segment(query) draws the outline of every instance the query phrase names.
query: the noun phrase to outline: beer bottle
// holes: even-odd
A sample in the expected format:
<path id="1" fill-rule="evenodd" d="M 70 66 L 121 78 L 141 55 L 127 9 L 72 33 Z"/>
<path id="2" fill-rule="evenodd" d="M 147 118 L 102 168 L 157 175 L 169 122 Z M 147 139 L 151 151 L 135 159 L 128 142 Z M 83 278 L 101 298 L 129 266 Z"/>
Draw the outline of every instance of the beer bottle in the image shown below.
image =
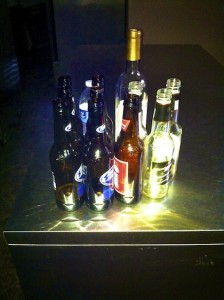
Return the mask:
<path id="1" fill-rule="evenodd" d="M 181 143 L 182 135 L 182 128 L 178 121 L 179 109 L 179 98 L 180 94 L 181 80 L 177 78 L 169 78 L 167 81 L 166 86 L 171 92 L 172 93 L 171 104 L 171 109 L 170 128 L 170 132 L 172 139 L 173 137 L 174 145 L 174 150 L 172 159 L 171 178 L 171 180 L 175 176 L 177 169 L 178 162 Z"/>
<path id="2" fill-rule="evenodd" d="M 58 97 L 53 101 L 54 121 L 54 143 L 50 150 L 50 154 L 49 155 L 55 193 L 56 203 L 58 207 L 66 211 L 72 211 L 78 209 L 83 204 L 84 198 L 83 179 L 82 156 L 82 146 L 77 142 L 76 148 L 72 142 L 72 137 L 69 131 L 65 131 L 65 129 L 68 125 L 67 105 L 64 98 L 60 96 L 63 94 L 63 88 L 59 86 L 58 89 Z"/>
<path id="3" fill-rule="evenodd" d="M 88 104 L 89 116 L 88 123 L 89 145 L 85 159 L 85 163 L 87 167 L 87 204 L 89 208 L 96 212 L 101 212 L 109 209 L 112 203 L 113 193 L 113 160 L 105 144 L 104 136 L 105 132 L 105 126 L 103 116 L 103 102 L 101 98 L 102 94 L 97 91 L 92 90 L 91 97 Z"/>
<path id="4" fill-rule="evenodd" d="M 169 184 L 171 166 L 171 162 L 174 148 L 173 140 L 170 134 L 170 117 L 171 101 L 172 93 L 167 89 L 159 89 L 157 92 L 157 96 L 153 119 L 151 133 L 145 138 L 144 142 L 145 152 L 144 150 L 143 169 L 143 195 L 150 198 L 161 198 L 167 195 Z"/>
<path id="5" fill-rule="evenodd" d="M 81 133 L 83 129 L 82 127 L 82 123 L 79 117 L 77 116 L 76 111 L 76 106 L 73 94 L 72 93 L 72 84 L 71 77 L 69 76 L 60 76 L 58 80 L 58 84 L 57 93 L 59 98 L 63 99 L 64 111 L 65 109 L 64 115 L 66 124 L 65 129 L 66 132 L 71 132 L 74 127 L 76 131 L 77 131 Z"/>
<path id="6" fill-rule="evenodd" d="M 143 145 L 138 135 L 138 128 L 139 104 L 140 100 L 138 95 L 133 94 L 129 91 L 124 100 L 124 106 L 122 124 L 121 130 L 114 148 L 114 180 L 115 196 L 118 200 L 127 205 L 135 204 L 140 200 L 141 192 L 141 175 L 142 167 Z"/>
<path id="7" fill-rule="evenodd" d="M 104 76 L 101 74 L 95 74 L 92 78 L 92 85 L 90 89 L 90 95 L 91 101 L 98 102 L 102 102 L 103 104 L 103 121 L 105 125 L 104 140 L 105 144 L 109 151 L 111 155 L 113 155 L 114 139 L 114 135 L 113 122 L 108 113 L 105 100 L 104 97 Z M 91 116 L 89 116 L 90 120 L 87 121 L 85 138 L 85 142 L 86 146 L 90 143 L 89 138 L 89 129 L 92 125 Z"/>

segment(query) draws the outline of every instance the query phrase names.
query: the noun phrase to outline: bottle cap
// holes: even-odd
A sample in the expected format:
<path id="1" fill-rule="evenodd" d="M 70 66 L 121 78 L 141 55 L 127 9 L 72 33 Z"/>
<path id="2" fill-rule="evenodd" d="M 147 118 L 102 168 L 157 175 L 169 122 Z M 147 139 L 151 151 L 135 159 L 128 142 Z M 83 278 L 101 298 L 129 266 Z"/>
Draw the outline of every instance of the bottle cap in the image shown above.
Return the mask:
<path id="1" fill-rule="evenodd" d="M 128 30 L 127 39 L 127 60 L 132 61 L 140 60 L 140 53 L 141 37 L 142 33 L 140 29 L 130 29 Z"/>

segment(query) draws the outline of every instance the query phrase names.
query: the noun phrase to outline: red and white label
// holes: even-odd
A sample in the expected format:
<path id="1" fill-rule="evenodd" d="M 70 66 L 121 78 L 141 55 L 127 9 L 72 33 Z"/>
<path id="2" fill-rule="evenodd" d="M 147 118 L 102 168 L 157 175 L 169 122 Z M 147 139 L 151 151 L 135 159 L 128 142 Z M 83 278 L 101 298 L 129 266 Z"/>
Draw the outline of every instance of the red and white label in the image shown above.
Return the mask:
<path id="1" fill-rule="evenodd" d="M 114 157 L 114 186 L 115 190 L 121 194 L 125 195 L 127 193 L 125 193 L 127 189 L 128 183 L 128 162 L 122 161 Z"/>
<path id="2" fill-rule="evenodd" d="M 126 131 L 130 123 L 130 120 L 122 119 L 122 123 L 121 128 L 123 131 Z"/>

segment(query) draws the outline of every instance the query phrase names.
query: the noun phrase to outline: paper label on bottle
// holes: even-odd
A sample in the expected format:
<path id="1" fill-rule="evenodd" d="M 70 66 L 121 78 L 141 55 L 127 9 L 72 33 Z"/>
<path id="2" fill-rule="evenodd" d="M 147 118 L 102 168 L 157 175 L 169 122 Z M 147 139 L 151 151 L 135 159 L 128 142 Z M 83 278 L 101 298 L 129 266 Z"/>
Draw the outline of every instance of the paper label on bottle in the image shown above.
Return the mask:
<path id="1" fill-rule="evenodd" d="M 104 173 L 100 178 L 100 183 L 105 186 L 109 186 L 113 187 L 113 178 L 114 168 L 112 165 L 109 170 Z"/>
<path id="2" fill-rule="evenodd" d="M 77 171 L 76 172 L 74 177 L 75 181 L 79 182 L 83 182 L 86 178 L 87 172 L 87 170 L 86 166 L 85 166 L 81 164 Z"/>
<path id="3" fill-rule="evenodd" d="M 143 93 L 142 102 L 142 115 L 141 117 L 143 126 L 146 128 L 147 124 L 147 119 L 148 103 L 148 96 L 146 92 Z"/>
<path id="4" fill-rule="evenodd" d="M 85 191 L 85 184 L 84 182 L 86 178 L 87 174 L 87 168 L 86 166 L 81 164 L 77 171 L 76 172 L 74 178 L 77 183 L 75 186 L 76 186 L 78 195 L 80 197 L 82 197 Z"/>
<path id="5" fill-rule="evenodd" d="M 175 100 L 174 105 L 174 109 L 175 111 L 179 109 L 179 100 Z"/>
<path id="6" fill-rule="evenodd" d="M 122 131 L 127 131 L 127 129 L 130 123 L 130 120 L 122 119 L 122 122 L 121 127 Z"/>
<path id="7" fill-rule="evenodd" d="M 114 161 L 114 186 L 115 190 L 121 194 L 125 195 L 128 184 L 128 162 L 122 161 L 118 159 L 115 156 Z"/>
<path id="8" fill-rule="evenodd" d="M 166 184 L 169 180 L 169 177 L 171 169 L 172 162 L 170 161 L 166 162 L 162 162 L 158 163 L 156 162 L 152 162 L 152 167 L 150 177 L 151 185 L 162 185 Z"/>
<path id="9" fill-rule="evenodd" d="M 105 129 L 105 124 L 102 124 L 102 125 L 96 128 L 96 132 L 100 133 L 104 133 Z"/>
<path id="10" fill-rule="evenodd" d="M 52 178 L 54 190 L 56 190 L 56 184 L 54 172 L 52 172 Z"/>
<path id="11" fill-rule="evenodd" d="M 121 130 L 122 118 L 123 114 L 124 106 L 123 107 L 124 100 L 120 100 L 118 106 L 116 106 L 115 115 L 115 141 L 116 141 L 118 136 L 119 136 Z"/>
<path id="12" fill-rule="evenodd" d="M 66 132 L 70 132 L 72 127 L 71 123 L 69 123 L 69 124 L 65 126 L 65 130 Z"/>
<path id="13" fill-rule="evenodd" d="M 82 122 L 83 123 L 87 123 L 87 122 L 89 115 L 88 108 L 86 109 L 80 105 L 79 108 L 79 115 Z"/>

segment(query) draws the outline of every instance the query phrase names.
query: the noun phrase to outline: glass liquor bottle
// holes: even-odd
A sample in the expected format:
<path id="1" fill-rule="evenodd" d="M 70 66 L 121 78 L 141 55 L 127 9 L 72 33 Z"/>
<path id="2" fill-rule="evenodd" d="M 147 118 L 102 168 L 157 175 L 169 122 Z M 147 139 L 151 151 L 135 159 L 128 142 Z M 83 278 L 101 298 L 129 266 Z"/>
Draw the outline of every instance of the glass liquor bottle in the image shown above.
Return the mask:
<path id="1" fill-rule="evenodd" d="M 172 139 L 173 137 L 174 145 L 174 151 L 172 160 L 171 177 L 172 178 L 174 178 L 175 174 L 176 174 L 178 162 L 181 143 L 182 135 L 182 128 L 180 124 L 178 123 L 179 107 L 179 98 L 180 92 L 181 82 L 179 79 L 175 78 L 171 78 L 167 80 L 166 87 L 170 90 L 172 94 L 171 103 L 171 109 L 170 128 L 170 132 Z"/>
<path id="2" fill-rule="evenodd" d="M 87 168 L 87 206 L 91 209 L 96 212 L 103 212 L 111 207 L 114 193 L 113 188 L 113 160 L 105 144 L 105 127 L 103 115 L 103 101 L 94 101 L 96 97 L 93 92 L 91 95 L 91 99 L 88 106 L 89 111 L 88 130 L 90 144 L 85 157 L 85 164 Z"/>
<path id="3" fill-rule="evenodd" d="M 170 134 L 170 119 L 171 101 L 172 93 L 167 89 L 159 89 L 157 92 L 157 96 L 153 119 L 153 124 L 151 133 L 145 138 L 144 143 L 144 148 L 143 171 L 142 175 L 143 185 L 143 195 L 147 197 L 154 198 L 162 198 L 167 194 L 169 185 L 170 171 L 172 162 L 172 158 L 174 147 L 173 139 Z"/>
<path id="4" fill-rule="evenodd" d="M 115 144 L 114 151 L 114 179 L 115 197 L 121 202 L 126 205 L 131 205 L 136 204 L 140 200 L 141 194 L 141 180 L 142 164 L 143 148 L 143 144 L 139 137 L 138 132 L 139 100 L 140 100 L 138 95 L 129 93 L 125 97 L 124 102 L 124 106 L 121 131 Z"/>
<path id="5" fill-rule="evenodd" d="M 125 95 L 128 94 L 128 89 L 130 81 L 139 81 L 142 85 L 142 112 L 143 110 L 142 117 L 142 125 L 146 128 L 147 115 L 148 101 L 148 96 L 146 92 L 146 82 L 144 76 L 141 72 L 139 67 L 140 63 L 140 57 L 141 39 L 142 31 L 138 29 L 128 29 L 127 39 L 126 60 L 125 71 L 120 75 L 116 85 L 115 96 L 115 142 L 120 134 L 124 106 L 123 105 Z"/>

